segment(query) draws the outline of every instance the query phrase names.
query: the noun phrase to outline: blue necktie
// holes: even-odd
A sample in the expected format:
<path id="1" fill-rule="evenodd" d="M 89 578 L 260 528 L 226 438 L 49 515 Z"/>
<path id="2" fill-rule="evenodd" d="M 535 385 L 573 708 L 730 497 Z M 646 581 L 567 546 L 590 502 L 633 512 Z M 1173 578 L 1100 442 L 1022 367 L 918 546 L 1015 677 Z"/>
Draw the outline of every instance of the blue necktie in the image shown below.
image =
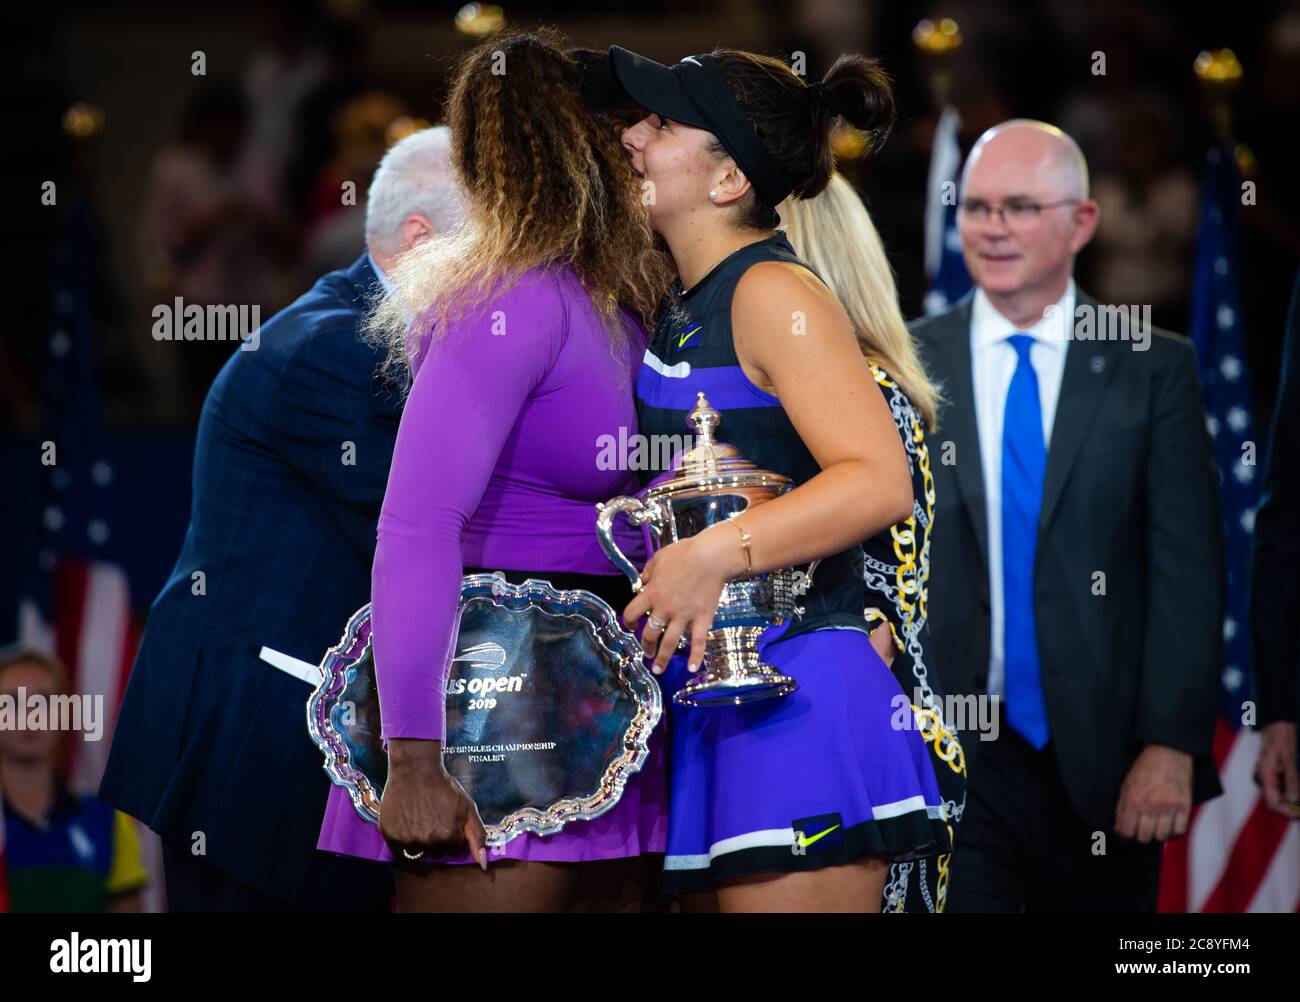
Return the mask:
<path id="1" fill-rule="evenodd" d="M 1020 332 L 1007 338 L 1018 354 L 1018 362 L 1007 393 L 1004 415 L 1001 471 L 1002 491 L 1001 509 L 1004 613 L 1005 699 L 1009 725 L 1036 748 L 1041 750 L 1048 741 L 1048 722 L 1042 687 L 1034 607 L 1034 566 L 1047 454 L 1043 436 L 1042 410 L 1037 377 L 1030 358 L 1033 337 Z"/>

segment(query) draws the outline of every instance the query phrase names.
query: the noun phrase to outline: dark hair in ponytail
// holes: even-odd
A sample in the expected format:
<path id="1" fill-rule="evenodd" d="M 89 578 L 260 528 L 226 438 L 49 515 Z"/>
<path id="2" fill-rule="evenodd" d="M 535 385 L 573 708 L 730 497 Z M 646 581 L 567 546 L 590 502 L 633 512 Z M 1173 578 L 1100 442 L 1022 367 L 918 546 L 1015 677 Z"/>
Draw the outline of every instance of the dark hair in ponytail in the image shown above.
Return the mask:
<path id="1" fill-rule="evenodd" d="M 835 167 L 829 138 L 834 121 L 839 116 L 868 135 L 870 153 L 880 148 L 894 124 L 895 110 L 892 83 L 877 60 L 858 54 L 840 55 L 819 84 L 808 85 L 780 59 L 744 51 L 723 49 L 712 52 L 732 92 L 766 148 L 794 183 L 792 197 L 807 199 L 819 194 L 827 185 Z M 768 206 L 752 191 L 742 205 L 741 226 L 763 229 L 774 228 L 778 220 L 774 207 Z M 721 143 L 715 141 L 712 152 L 727 155 Z"/>

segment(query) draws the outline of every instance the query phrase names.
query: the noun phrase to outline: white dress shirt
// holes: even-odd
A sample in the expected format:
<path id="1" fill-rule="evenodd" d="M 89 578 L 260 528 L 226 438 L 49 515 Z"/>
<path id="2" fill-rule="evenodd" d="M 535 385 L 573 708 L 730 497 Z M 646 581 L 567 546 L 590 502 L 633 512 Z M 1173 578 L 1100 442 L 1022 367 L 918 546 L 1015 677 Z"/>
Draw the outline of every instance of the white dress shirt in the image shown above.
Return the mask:
<path id="1" fill-rule="evenodd" d="M 987 690 L 990 695 L 1004 696 L 1004 602 L 1002 556 L 1001 469 L 1004 409 L 1009 386 L 1018 362 L 1018 354 L 1007 338 L 1016 333 L 1027 333 L 1035 339 L 1029 355 L 1037 376 L 1043 421 L 1043 437 L 1049 447 L 1074 313 L 1076 290 L 1071 278 L 1054 314 L 1048 308 L 1047 316 L 1030 329 L 1020 329 L 998 311 L 980 288 L 973 297 L 970 331 L 973 390 L 983 472 L 986 505 L 991 617 L 991 640 Z M 1025 529 L 1037 533 L 1037 525 Z"/>
<path id="2" fill-rule="evenodd" d="M 375 273 L 385 293 L 391 296 L 395 294 L 395 288 L 391 280 L 374 258 L 372 254 L 367 250 L 367 260 L 372 269 Z"/>

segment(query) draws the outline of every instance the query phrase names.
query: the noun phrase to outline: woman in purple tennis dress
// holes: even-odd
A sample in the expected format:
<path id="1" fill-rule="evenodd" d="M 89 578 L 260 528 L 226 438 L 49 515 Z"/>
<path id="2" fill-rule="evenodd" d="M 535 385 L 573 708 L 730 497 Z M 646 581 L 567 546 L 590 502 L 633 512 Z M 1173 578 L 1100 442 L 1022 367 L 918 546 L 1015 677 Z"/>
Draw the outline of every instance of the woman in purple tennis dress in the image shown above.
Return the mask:
<path id="1" fill-rule="evenodd" d="M 859 55 L 840 57 L 821 82 L 808 85 L 779 60 L 728 49 L 692 56 L 668 68 L 614 46 L 611 67 L 629 97 L 653 113 L 623 134 L 635 169 L 655 192 L 650 218 L 671 251 L 679 273 L 636 381 L 641 435 L 680 435 L 699 389 L 722 416 L 717 435 L 759 466 L 790 476 L 796 489 L 659 550 L 641 573 L 642 588 L 623 614 L 629 624 L 647 618 L 641 642 L 655 658 L 666 697 L 688 682 L 725 580 L 818 560 L 798 618 L 765 630 L 758 643 L 763 659 L 799 685 L 785 697 L 737 706 L 670 709 L 671 757 L 669 832 L 663 888 L 690 910 L 879 911 L 889 863 L 947 853 L 952 848 L 940 789 L 906 695 L 872 644 L 864 611 L 864 541 L 884 536 L 914 514 L 917 499 L 902 441 L 884 396 L 868 371 L 844 308 L 777 230 L 777 207 L 785 197 L 811 198 L 827 186 L 831 173 L 830 130 L 838 115 L 869 132 L 873 148 L 887 133 L 894 109 L 888 81 L 873 62 Z M 679 638 L 690 636 L 690 657 L 674 654 Z"/>
<path id="2" fill-rule="evenodd" d="M 380 521 L 372 579 L 372 621 L 381 712 L 391 765 L 377 828 L 360 819 L 343 789 L 332 788 L 319 842 L 321 849 L 395 863 L 397 898 L 401 910 L 564 910 L 587 884 L 636 887 L 646 871 L 654 876 L 666 841 L 666 781 L 662 727 L 652 736 L 650 757 L 611 811 L 547 837 L 520 835 L 493 854 L 489 877 L 483 826 L 473 802 L 441 766 L 446 679 L 453 650 L 462 573 L 503 570 L 513 582 L 532 576 L 596 592 L 618 610 L 632 597 L 625 578 L 609 565 L 596 540 L 595 503 L 636 489 L 635 474 L 599 468 L 597 441 L 623 427 L 635 433 L 634 376 L 646 343 L 644 324 L 668 284 L 667 260 L 658 252 L 616 131 L 583 105 L 578 65 L 549 33 L 496 37 L 465 56 L 447 102 L 453 154 L 467 209 L 465 226 L 410 253 L 392 275 L 395 290 L 377 307 L 371 327 L 390 338 L 399 368 L 409 359 L 413 378 L 401 422 Z M 637 549 L 640 536 L 629 532 L 621 544 Z M 508 72 L 493 71 L 501 53 Z M 406 315 L 420 317 L 407 333 Z"/>

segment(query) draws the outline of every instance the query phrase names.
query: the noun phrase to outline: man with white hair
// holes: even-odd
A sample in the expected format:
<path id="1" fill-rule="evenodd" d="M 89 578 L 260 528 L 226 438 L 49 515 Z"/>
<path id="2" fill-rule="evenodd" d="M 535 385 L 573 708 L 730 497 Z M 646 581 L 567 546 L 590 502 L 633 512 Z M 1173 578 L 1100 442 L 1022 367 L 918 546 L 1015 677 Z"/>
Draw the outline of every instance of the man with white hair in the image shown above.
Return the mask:
<path id="1" fill-rule="evenodd" d="M 366 243 L 371 260 L 382 282 L 402 253 L 436 233 L 450 230 L 459 225 L 463 217 L 463 204 L 451 177 L 451 144 L 449 130 L 443 126 L 417 131 L 390 148 L 377 167 L 370 186 L 366 207 Z"/>
<path id="2" fill-rule="evenodd" d="M 1089 198 L 1086 162 L 1072 138 L 1046 123 L 1018 119 L 992 128 L 975 143 L 964 169 L 959 219 L 964 258 L 976 288 L 951 309 L 912 326 L 932 376 L 943 385 L 929 599 L 929 625 L 935 662 L 954 693 L 998 700 L 999 728 L 987 734 L 963 736 L 970 779 L 967 806 L 951 865 L 949 911 L 1154 911 L 1163 841 L 1184 833 L 1192 805 L 1221 793 L 1211 747 L 1217 710 L 1224 586 L 1217 480 L 1191 344 L 1152 326 L 1140 305 L 1102 306 L 1073 284 L 1074 258 L 1096 231 L 1099 207 Z"/>
<path id="3" fill-rule="evenodd" d="M 398 416 L 397 398 L 374 379 L 385 352 L 364 342 L 359 333 L 369 299 L 404 252 L 460 220 L 460 201 L 452 182 L 446 129 L 430 129 L 409 136 L 389 150 L 372 180 L 366 226 L 368 249 L 349 268 L 327 274 L 230 357 L 208 393 L 196 434 L 191 521 L 175 568 L 152 608 L 119 715 L 99 798 L 143 821 L 161 836 L 169 907 L 175 911 L 388 910 L 392 890 L 388 869 L 318 852 L 315 847 L 328 790 L 321 757 L 307 734 L 304 712 L 309 686 L 259 659 L 263 648 L 316 664 L 355 610 L 368 600 L 378 514 L 385 490 Z"/>

